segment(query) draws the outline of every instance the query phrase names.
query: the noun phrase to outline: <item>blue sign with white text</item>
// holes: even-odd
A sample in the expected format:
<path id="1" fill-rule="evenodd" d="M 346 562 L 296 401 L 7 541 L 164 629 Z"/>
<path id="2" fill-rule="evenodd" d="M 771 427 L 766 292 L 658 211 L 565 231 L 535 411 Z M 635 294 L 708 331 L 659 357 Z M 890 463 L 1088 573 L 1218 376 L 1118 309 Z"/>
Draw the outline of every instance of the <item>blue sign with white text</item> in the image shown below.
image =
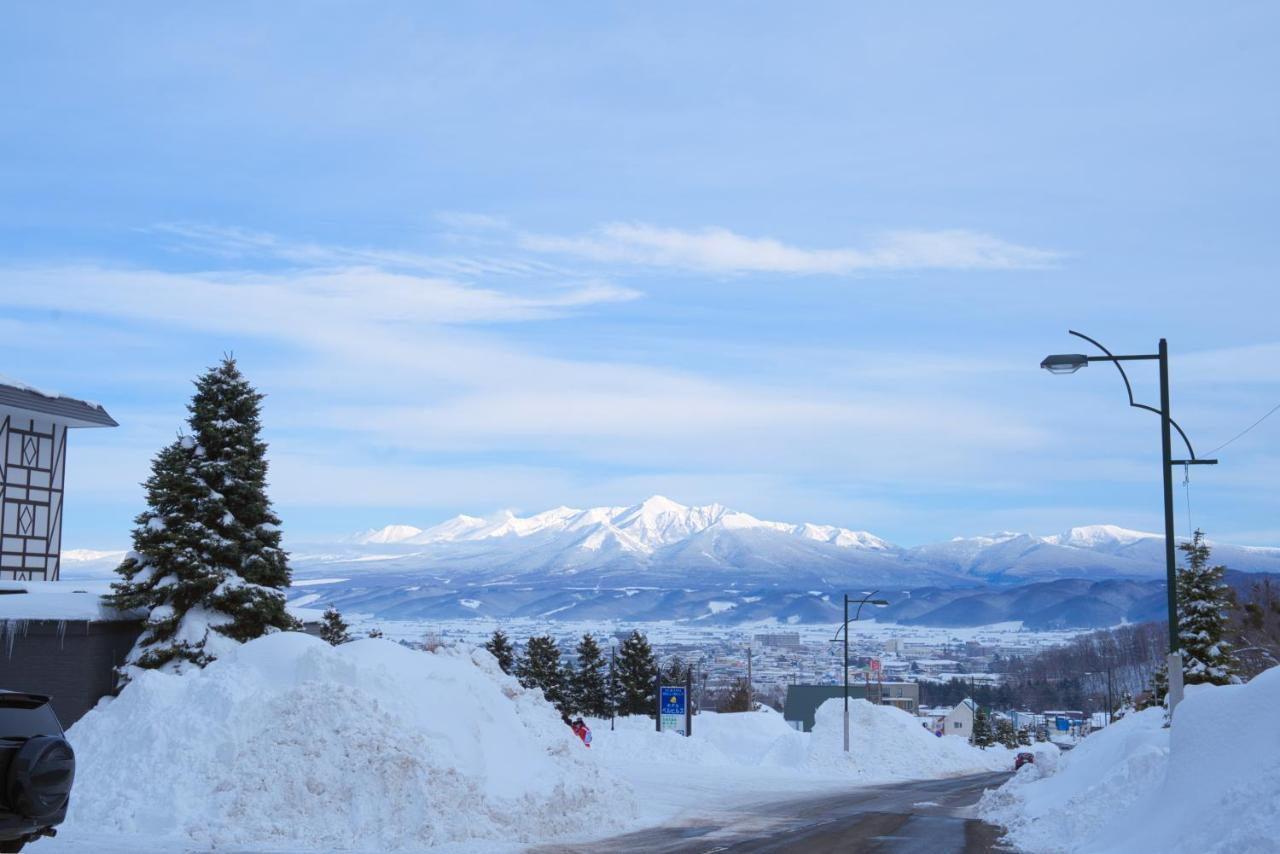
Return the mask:
<path id="1" fill-rule="evenodd" d="M 685 720 L 687 696 L 686 687 L 674 687 L 662 686 L 660 690 L 661 717 L 660 722 L 661 729 L 665 731 L 673 731 L 685 735 Z"/>
<path id="2" fill-rule="evenodd" d="M 667 687 L 663 686 L 661 690 L 661 701 L 662 715 L 684 715 L 686 708 L 686 687 Z"/>

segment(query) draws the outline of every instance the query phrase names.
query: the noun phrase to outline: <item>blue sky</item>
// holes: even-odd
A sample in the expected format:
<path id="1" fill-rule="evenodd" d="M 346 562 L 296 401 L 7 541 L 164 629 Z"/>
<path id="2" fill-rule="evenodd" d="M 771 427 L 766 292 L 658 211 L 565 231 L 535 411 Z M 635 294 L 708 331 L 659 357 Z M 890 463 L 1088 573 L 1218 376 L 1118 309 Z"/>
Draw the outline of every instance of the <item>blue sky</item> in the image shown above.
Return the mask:
<path id="1" fill-rule="evenodd" d="M 718 501 L 766 518 L 860 527 L 905 544 L 1006 529 L 1046 533 L 1100 521 L 1153 530 L 1160 526 L 1158 420 L 1126 406 L 1120 378 L 1102 365 L 1063 379 L 1036 369 L 1043 354 L 1079 349 L 1065 331 L 1077 327 L 1119 351 L 1151 350 L 1163 334 L 1173 350 L 1174 413 L 1202 452 L 1227 439 L 1280 401 L 1276 226 L 1280 125 L 1274 33 L 1280 13 L 1272 4 L 929 4 L 469 4 L 279 3 L 180 7 L 159 3 L 6 7 L 0 35 L 0 290 L 3 374 L 104 402 L 122 428 L 77 433 L 71 451 L 66 546 L 122 547 L 152 454 L 180 428 L 192 377 L 229 350 L 264 392 L 274 498 L 293 543 L 391 522 L 426 524 L 459 512 L 633 503 L 656 491 L 686 503 Z M 1222 466 L 1192 472 L 1191 521 L 1219 540 L 1280 545 L 1280 414 L 1222 452 Z M 1154 369 L 1133 367 L 1138 397 L 1155 403 Z M 1179 488 L 1179 533 L 1188 524 Z"/>

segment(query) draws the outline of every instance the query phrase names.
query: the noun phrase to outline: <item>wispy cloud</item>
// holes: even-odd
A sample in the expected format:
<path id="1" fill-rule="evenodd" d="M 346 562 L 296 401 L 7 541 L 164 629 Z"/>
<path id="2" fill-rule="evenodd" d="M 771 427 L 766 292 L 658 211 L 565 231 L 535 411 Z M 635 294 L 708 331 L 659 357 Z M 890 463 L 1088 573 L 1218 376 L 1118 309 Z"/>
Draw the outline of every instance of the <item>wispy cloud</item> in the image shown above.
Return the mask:
<path id="1" fill-rule="evenodd" d="M 936 269 L 973 270 L 1006 270 L 1048 267 L 1061 256 L 1056 252 L 1020 245 L 978 232 L 959 230 L 890 232 L 866 246 L 813 250 L 790 245 L 775 239 L 747 237 L 724 228 L 710 227 L 695 231 L 667 228 L 641 223 L 609 223 L 581 237 L 528 234 L 519 237 L 520 246 L 533 251 L 579 257 L 601 262 L 632 264 L 719 273 L 855 274 L 861 272 Z"/>
<path id="2" fill-rule="evenodd" d="M 177 240 L 178 249 L 191 250 L 218 258 L 238 260 L 272 259 L 306 267 L 357 266 L 416 272 L 448 277 L 471 278 L 502 276 L 567 278 L 568 274 L 560 268 L 522 252 L 522 257 L 514 257 L 509 253 L 440 254 L 291 240 L 266 232 L 200 223 L 172 222 L 156 224 L 150 230 Z M 499 220 L 476 214 L 445 214 L 446 223 L 461 230 L 472 231 L 501 227 Z"/>
<path id="3" fill-rule="evenodd" d="M 213 331 L 280 336 L 284 330 L 314 328 L 328 332 L 333 325 L 350 327 L 370 323 L 450 325 L 534 320 L 554 316 L 568 309 L 637 298 L 638 292 L 604 282 L 590 282 L 549 289 L 535 296 L 467 286 L 449 280 L 360 268 L 264 273 L 221 272 L 182 274 L 159 271 L 80 266 L 0 270 L 0 289 L 6 306 L 40 308 L 73 306 L 86 313 L 155 321 Z"/>

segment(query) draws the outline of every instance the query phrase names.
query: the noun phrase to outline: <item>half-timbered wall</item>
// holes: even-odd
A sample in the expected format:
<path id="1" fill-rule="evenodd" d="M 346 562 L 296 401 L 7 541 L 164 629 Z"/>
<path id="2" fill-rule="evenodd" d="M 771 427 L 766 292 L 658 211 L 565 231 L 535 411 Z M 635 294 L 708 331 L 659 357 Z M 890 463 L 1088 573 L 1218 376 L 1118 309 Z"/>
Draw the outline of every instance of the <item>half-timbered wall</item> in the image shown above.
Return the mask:
<path id="1" fill-rule="evenodd" d="M 0 580 L 58 580 L 59 573 L 66 439 L 66 424 L 0 411 L 0 560 Z"/>

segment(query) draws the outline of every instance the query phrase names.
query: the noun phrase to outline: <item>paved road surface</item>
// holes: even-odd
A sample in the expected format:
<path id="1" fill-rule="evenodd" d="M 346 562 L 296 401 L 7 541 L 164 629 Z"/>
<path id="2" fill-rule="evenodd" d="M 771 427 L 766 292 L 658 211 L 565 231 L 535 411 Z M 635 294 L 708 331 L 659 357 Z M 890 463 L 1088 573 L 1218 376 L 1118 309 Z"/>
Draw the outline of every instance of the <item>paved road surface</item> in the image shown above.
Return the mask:
<path id="1" fill-rule="evenodd" d="M 839 795 L 827 795 L 752 805 L 736 814 L 636 832 L 585 845 L 549 846 L 537 850 L 543 854 L 586 854 L 590 852 L 641 852 L 663 854 L 670 852 L 698 852 L 702 854 L 743 854 L 747 852 L 787 852 L 859 854 L 951 854 L 971 854 L 1012 850 L 998 845 L 999 829 L 971 817 L 972 808 L 984 790 L 998 785 L 1010 776 L 1002 772 L 963 777 L 858 788 Z"/>

